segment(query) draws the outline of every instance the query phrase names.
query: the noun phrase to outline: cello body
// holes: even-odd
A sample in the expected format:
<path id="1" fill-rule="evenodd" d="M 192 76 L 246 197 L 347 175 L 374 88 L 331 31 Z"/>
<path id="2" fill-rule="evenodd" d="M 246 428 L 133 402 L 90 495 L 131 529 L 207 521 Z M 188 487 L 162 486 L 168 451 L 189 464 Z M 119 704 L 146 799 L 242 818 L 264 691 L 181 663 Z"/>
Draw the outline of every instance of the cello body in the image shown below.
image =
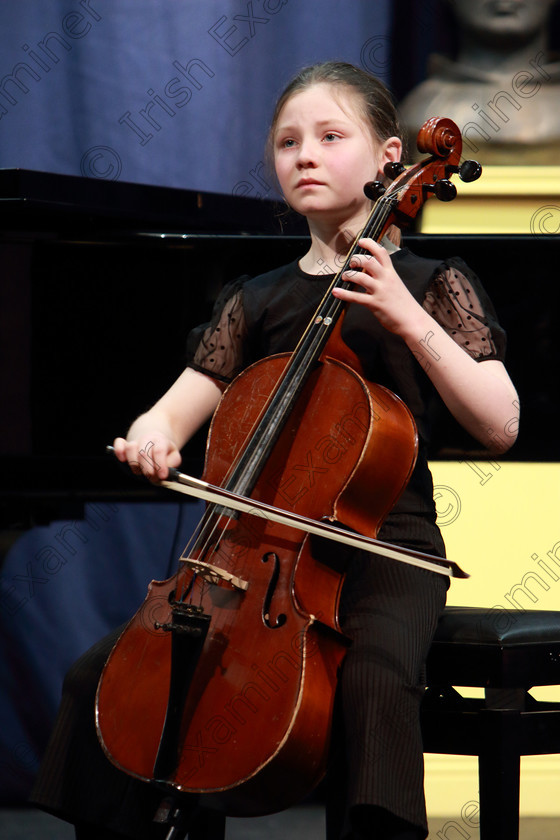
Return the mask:
<path id="1" fill-rule="evenodd" d="M 147 599 L 119 639 L 105 667 L 98 691 L 96 717 L 101 744 L 112 762 L 131 775 L 182 791 L 202 795 L 208 806 L 238 816 L 265 814 L 286 808 L 315 788 L 325 771 L 337 673 L 348 644 L 338 625 L 338 603 L 344 575 L 341 558 L 325 558 L 299 530 L 243 515 L 231 518 L 218 511 L 219 541 L 206 548 L 203 559 L 248 584 L 246 589 L 223 580 L 212 584 L 187 567 L 167 582 L 151 582 Z M 395 395 L 380 386 L 366 384 L 349 366 L 327 358 L 309 378 L 260 476 L 252 497 L 319 519 L 327 517 L 373 536 L 407 482 L 416 458 L 416 427 L 408 409 Z M 224 394 L 210 428 L 205 473 L 206 479 L 219 485 L 249 433 L 290 357 L 282 355 L 263 360 L 245 371 Z M 211 621 L 201 646 L 194 651 L 191 634 L 172 629 L 178 588 L 188 590 L 190 599 Z"/>

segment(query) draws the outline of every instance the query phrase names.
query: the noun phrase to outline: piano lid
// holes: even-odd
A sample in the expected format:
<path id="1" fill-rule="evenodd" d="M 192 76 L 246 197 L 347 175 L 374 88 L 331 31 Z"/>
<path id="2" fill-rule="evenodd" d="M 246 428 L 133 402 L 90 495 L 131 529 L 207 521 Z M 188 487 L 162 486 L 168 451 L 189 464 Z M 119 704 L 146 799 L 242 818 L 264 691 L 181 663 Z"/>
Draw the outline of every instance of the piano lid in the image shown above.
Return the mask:
<path id="1" fill-rule="evenodd" d="M 280 204 L 277 200 L 206 192 L 19 169 L 0 169 L 0 224 L 4 231 L 38 226 L 50 228 L 61 225 L 84 228 L 86 224 L 95 227 L 103 225 L 121 229 L 147 227 L 152 231 L 231 232 L 276 235 L 286 231 L 306 234 L 302 219 L 279 222 Z"/>

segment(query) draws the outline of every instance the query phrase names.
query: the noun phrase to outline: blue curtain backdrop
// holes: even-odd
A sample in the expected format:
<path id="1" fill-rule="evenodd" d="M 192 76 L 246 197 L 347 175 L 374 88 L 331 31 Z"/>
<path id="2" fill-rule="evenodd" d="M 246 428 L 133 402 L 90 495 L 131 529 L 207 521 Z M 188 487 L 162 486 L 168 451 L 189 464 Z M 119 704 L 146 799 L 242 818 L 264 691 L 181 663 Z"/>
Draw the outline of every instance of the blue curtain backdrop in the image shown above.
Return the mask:
<path id="1" fill-rule="evenodd" d="M 303 65 L 326 59 L 347 60 L 363 66 L 387 80 L 390 63 L 389 37 L 391 4 L 386 0 L 321 0 L 161 0 L 22 0 L 0 4 L 0 167 L 13 167 L 226 193 L 265 195 L 272 187 L 263 167 L 263 144 L 273 104 L 287 80 Z"/>
<path id="2" fill-rule="evenodd" d="M 263 145 L 275 98 L 298 67 L 324 59 L 349 60 L 388 80 L 390 61 L 389 38 L 391 4 L 386 0 L 204 0 L 19 0 L 0 4 L 0 166 L 242 195 L 266 196 L 274 189 L 263 163 Z M 131 505 L 89 505 L 84 520 L 60 521 L 25 532 L 13 546 L 0 571 L 0 803 L 18 803 L 26 799 L 47 740 L 59 700 L 63 676 L 70 663 L 102 635 L 130 617 L 143 600 L 149 580 L 167 578 L 197 518 L 193 505 Z"/>

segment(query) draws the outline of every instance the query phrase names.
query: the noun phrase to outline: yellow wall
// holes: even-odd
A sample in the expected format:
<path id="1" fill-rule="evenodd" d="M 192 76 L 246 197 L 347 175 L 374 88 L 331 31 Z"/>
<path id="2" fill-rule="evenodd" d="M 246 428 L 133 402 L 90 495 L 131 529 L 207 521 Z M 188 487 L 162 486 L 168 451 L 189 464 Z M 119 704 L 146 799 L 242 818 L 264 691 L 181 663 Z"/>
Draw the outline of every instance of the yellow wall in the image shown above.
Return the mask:
<path id="1" fill-rule="evenodd" d="M 453 580 L 448 599 L 448 604 L 487 607 L 500 606 L 522 610 L 531 609 L 560 610 L 560 463 L 476 462 L 432 462 L 438 518 L 446 543 L 449 557 L 472 576 L 467 580 Z M 429 814 L 445 816 L 460 815 L 463 805 L 478 800 L 477 758 L 427 755 L 426 760 L 426 791 Z M 560 756 L 539 756 L 522 758 L 521 810 L 524 815 L 560 815 Z M 560 687 L 533 689 L 536 698 L 560 700 Z M 481 696 L 477 690 L 464 691 L 472 696 Z"/>
<path id="2" fill-rule="evenodd" d="M 421 233 L 467 233 L 532 233 L 538 236 L 556 233 L 560 233 L 560 166 L 486 166 L 479 180 L 469 183 L 462 182 L 457 175 L 452 177 L 457 189 L 457 197 L 450 203 L 441 202 L 432 197 L 425 205 L 422 212 Z"/>
<path id="3" fill-rule="evenodd" d="M 462 565 L 472 575 L 469 580 L 454 580 L 449 595 L 449 603 L 488 607 L 499 606 L 521 609 L 560 609 L 560 463 L 523 463 L 504 461 L 452 461 L 432 463 L 439 524 L 447 545 L 450 558 Z M 536 576 L 526 582 L 525 591 L 511 592 L 529 573 Z"/>

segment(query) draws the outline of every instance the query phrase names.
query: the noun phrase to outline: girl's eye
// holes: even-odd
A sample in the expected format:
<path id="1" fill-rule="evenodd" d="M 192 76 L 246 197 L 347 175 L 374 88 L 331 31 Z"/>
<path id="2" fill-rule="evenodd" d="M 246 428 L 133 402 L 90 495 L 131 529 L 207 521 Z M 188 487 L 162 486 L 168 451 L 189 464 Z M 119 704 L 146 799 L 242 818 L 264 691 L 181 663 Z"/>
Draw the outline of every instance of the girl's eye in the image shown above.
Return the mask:
<path id="1" fill-rule="evenodd" d="M 278 148 L 281 149 L 288 148 L 292 148 L 295 144 L 295 140 L 294 140 L 290 138 L 286 138 L 288 139 L 283 139 L 278 142 Z"/>
<path id="2" fill-rule="evenodd" d="M 324 139 L 330 142 L 334 140 L 338 139 L 338 135 L 333 132 L 328 132 L 324 137 Z"/>

